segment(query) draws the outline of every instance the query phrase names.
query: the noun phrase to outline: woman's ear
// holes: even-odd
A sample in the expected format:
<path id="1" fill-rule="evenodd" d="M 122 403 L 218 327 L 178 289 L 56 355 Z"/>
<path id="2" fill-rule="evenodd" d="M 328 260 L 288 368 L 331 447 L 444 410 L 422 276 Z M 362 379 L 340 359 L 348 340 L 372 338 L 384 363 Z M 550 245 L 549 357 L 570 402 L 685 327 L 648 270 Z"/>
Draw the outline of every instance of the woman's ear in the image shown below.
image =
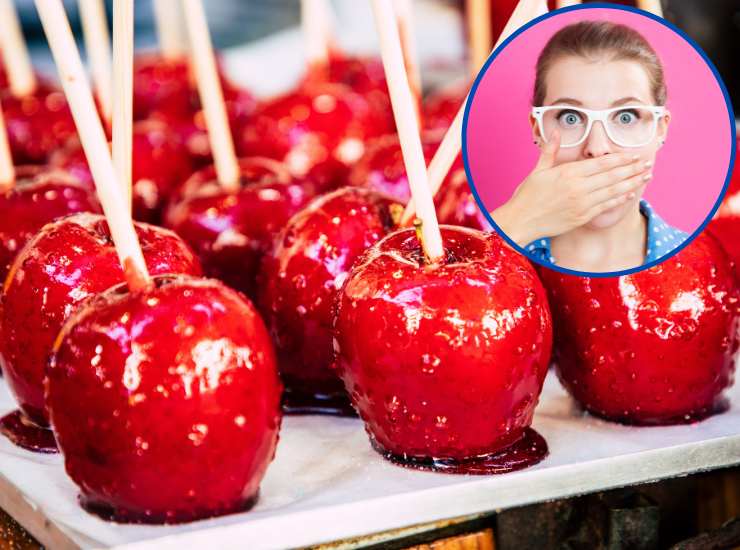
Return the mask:
<path id="1" fill-rule="evenodd" d="M 671 119 L 671 115 L 670 111 L 666 110 L 663 117 L 662 116 L 658 123 L 657 138 L 661 147 L 664 143 L 665 144 Z"/>
<path id="2" fill-rule="evenodd" d="M 543 142 L 542 136 L 540 132 L 539 126 L 535 117 L 530 113 L 529 117 L 529 121 L 532 129 L 532 134 L 533 140 L 536 145 L 541 146 Z"/>

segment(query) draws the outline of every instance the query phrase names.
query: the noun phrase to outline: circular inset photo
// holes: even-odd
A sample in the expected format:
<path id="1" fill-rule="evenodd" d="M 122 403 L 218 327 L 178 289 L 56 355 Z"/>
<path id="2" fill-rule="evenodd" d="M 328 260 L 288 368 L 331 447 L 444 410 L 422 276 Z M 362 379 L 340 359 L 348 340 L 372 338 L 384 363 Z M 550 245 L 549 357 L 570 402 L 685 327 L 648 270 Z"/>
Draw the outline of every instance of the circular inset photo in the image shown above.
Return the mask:
<path id="1" fill-rule="evenodd" d="M 713 65 L 695 43 L 666 21 L 632 8 L 600 4 L 558 10 L 520 29 L 491 56 L 475 83 L 468 102 L 463 134 L 465 163 L 471 186 L 483 213 L 509 243 L 537 263 L 560 271 L 590 276 L 623 275 L 647 268 L 671 257 L 698 235 L 716 211 L 730 176 L 735 153 L 735 122 L 726 89 Z"/>

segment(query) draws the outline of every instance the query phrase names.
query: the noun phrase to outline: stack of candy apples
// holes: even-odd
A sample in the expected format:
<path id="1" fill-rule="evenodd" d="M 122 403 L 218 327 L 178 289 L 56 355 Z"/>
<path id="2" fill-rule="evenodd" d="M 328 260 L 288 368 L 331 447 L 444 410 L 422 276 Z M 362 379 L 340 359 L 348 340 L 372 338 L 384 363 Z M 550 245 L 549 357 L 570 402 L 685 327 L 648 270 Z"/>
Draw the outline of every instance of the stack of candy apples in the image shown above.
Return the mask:
<path id="1" fill-rule="evenodd" d="M 257 501 L 260 483 L 275 454 L 283 413 L 360 416 L 374 449 L 393 464 L 448 473 L 499 474 L 531 466 L 548 456 L 547 442 L 530 426 L 552 357 L 563 385 L 586 410 L 603 418 L 633 424 L 663 424 L 696 421 L 723 410 L 722 393 L 733 381 L 739 308 L 732 262 L 715 238 L 705 234 L 664 264 L 632 275 L 608 279 L 575 278 L 535 268 L 488 228 L 470 191 L 460 156 L 465 88 L 423 100 L 407 0 L 371 0 L 381 49 L 380 58 L 350 56 L 337 49 L 327 0 L 301 0 L 308 64 L 300 86 L 283 96 L 260 102 L 227 78 L 214 51 L 201 0 L 182 0 L 183 29 L 167 18 L 166 0 L 158 0 L 160 52 L 134 57 L 134 0 L 114 1 L 112 49 L 100 1 L 96 13 L 83 13 L 94 86 L 90 87 L 61 0 L 35 0 L 63 89 L 35 75 L 14 12 L 0 41 L 3 63 L 0 96 L 0 227 L 0 367 L 19 408 L 0 420 L 0 433 L 30 452 L 60 452 L 85 510 L 118 522 L 177 523 L 247 510 Z M 499 42 L 543 11 L 543 0 L 520 0 L 496 34 Z M 713 232 L 719 239 L 738 234 L 730 199 Z"/>

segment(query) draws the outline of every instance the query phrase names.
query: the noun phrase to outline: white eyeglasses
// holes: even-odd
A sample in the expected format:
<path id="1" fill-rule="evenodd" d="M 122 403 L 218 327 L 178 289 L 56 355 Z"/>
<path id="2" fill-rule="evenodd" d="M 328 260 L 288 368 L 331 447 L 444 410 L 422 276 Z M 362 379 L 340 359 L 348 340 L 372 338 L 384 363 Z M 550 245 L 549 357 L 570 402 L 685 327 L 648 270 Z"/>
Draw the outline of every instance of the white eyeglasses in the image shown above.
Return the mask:
<path id="1" fill-rule="evenodd" d="M 546 142 L 554 129 L 558 129 L 561 136 L 561 147 L 575 147 L 583 143 L 589 135 L 596 120 L 601 122 L 609 139 L 619 147 L 634 148 L 646 146 L 653 140 L 656 134 L 658 122 L 666 113 L 665 107 L 640 105 L 624 106 L 601 110 L 593 110 L 567 105 L 555 105 L 532 108 L 532 115 L 537 121 L 541 135 Z"/>

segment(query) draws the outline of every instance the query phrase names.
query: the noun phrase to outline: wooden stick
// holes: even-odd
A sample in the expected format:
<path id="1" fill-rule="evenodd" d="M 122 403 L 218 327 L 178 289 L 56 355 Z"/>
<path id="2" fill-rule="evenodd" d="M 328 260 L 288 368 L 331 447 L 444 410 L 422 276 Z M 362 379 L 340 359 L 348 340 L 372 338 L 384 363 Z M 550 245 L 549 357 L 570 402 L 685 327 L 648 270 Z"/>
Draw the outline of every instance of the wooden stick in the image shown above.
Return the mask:
<path id="1" fill-rule="evenodd" d="M 154 13 L 158 39 L 162 56 L 167 59 L 176 59 L 185 56 L 188 50 L 188 44 L 187 33 L 182 24 L 182 5 L 180 0 L 154 0 Z"/>
<path id="2" fill-rule="evenodd" d="M 436 195 L 460 152 L 462 147 L 462 138 L 463 122 L 467 98 L 460 108 L 430 163 L 428 172 L 430 189 L 432 196 Z M 542 9 L 542 0 L 520 0 L 493 48 L 493 52 L 517 29 L 539 15 Z M 416 210 L 413 200 L 407 206 L 401 218 L 401 225 L 408 225 L 414 218 Z"/>
<path id="3" fill-rule="evenodd" d="M 558 0 L 556 4 L 557 8 L 561 8 L 582 4 L 581 0 Z"/>
<path id="4" fill-rule="evenodd" d="M 332 29 L 330 8 L 325 0 L 301 0 L 301 23 L 304 36 L 307 62 L 310 67 L 320 67 L 328 65 L 331 48 L 331 41 Z"/>
<path id="5" fill-rule="evenodd" d="M 483 65 L 486 61 L 491 51 L 492 38 L 491 19 L 491 0 L 466 0 L 467 4 L 467 23 L 470 47 L 470 72 L 473 77 L 477 75 Z"/>
<path id="6" fill-rule="evenodd" d="M 240 187 L 240 170 L 228 119 L 214 52 L 203 6 L 201 0 L 184 0 L 185 18 L 191 45 L 191 55 L 201 102 L 203 106 L 203 110 L 218 181 L 223 188 L 230 192 L 237 192 Z"/>
<path id="7" fill-rule="evenodd" d="M 421 221 L 422 247 L 429 262 L 435 263 L 443 259 L 445 254 L 432 196 L 427 179 L 426 167 L 414 105 L 414 100 L 405 68 L 398 30 L 391 0 L 371 0 L 380 41 L 382 58 L 390 93 L 391 102 L 410 186 L 412 198 Z"/>
<path id="8" fill-rule="evenodd" d="M 660 17 L 664 17 L 663 11 L 662 4 L 661 0 L 637 0 L 636 3 L 637 7 L 641 9 L 649 12 L 655 15 Z"/>
<path id="9" fill-rule="evenodd" d="M 7 131 L 1 106 L 0 109 L 0 194 L 12 189 L 15 183 L 15 171 L 10 148 L 8 140 Z"/>
<path id="10" fill-rule="evenodd" d="M 7 73 L 11 92 L 16 97 L 22 97 L 32 94 L 36 88 L 37 83 L 26 42 L 23 35 L 19 18 L 12 0 L 0 0 L 0 22 L 2 22 L 2 30 L 0 34 L 0 48 Z"/>
<path id="11" fill-rule="evenodd" d="M 101 121 L 96 112 L 94 100 L 68 20 L 61 0 L 34 0 L 56 64 L 64 91 L 71 110 L 86 157 L 92 173 L 99 199 L 102 204 L 116 249 L 130 289 L 134 291 L 145 288 L 151 281 L 129 211 L 124 205 L 124 197 L 117 182 L 116 174 Z"/>
<path id="12" fill-rule="evenodd" d="M 92 78 L 105 122 L 110 124 L 112 112 L 113 88 L 110 39 L 108 28 L 108 22 L 105 10 L 105 6 L 102 0 L 78 0 L 78 4 L 81 18 L 86 52 L 90 63 Z"/>
<path id="13" fill-rule="evenodd" d="M 113 5 L 113 95 L 112 144 L 112 155 L 118 181 L 126 198 L 126 204 L 131 210 L 132 196 L 132 173 L 133 95 L 134 23 L 134 0 L 116 0 Z"/>
<path id="14" fill-rule="evenodd" d="M 417 111 L 420 112 L 421 108 L 422 80 L 416 41 L 416 35 L 414 21 L 413 4 L 411 0 L 395 0 L 394 4 L 398 21 L 399 30 L 406 68 L 409 80 L 418 105 Z"/>
<path id="15" fill-rule="evenodd" d="M 545 15 L 549 13 L 548 0 L 539 0 L 539 2 L 536 6 L 533 13 L 531 18 L 534 19 L 540 16 Z"/>

